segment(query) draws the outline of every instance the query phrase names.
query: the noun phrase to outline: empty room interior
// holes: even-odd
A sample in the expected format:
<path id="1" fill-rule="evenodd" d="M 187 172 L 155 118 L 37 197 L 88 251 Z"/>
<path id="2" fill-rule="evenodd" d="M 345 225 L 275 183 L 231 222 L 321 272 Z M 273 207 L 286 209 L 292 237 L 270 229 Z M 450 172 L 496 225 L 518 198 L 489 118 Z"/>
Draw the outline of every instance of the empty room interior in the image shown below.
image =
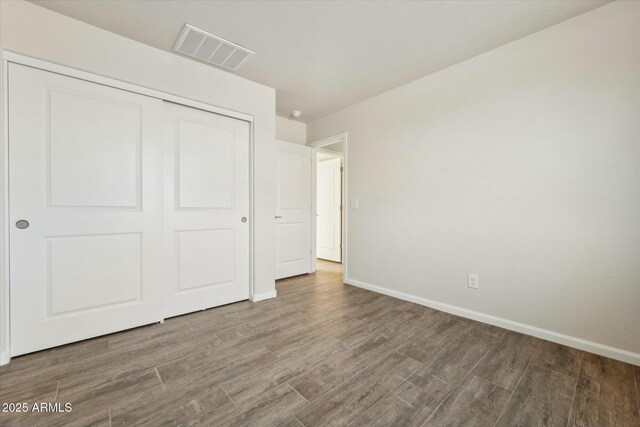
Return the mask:
<path id="1" fill-rule="evenodd" d="M 283 426 L 640 427 L 640 0 L 458 0 L 424 1 L 0 0 L 0 426 Z"/>

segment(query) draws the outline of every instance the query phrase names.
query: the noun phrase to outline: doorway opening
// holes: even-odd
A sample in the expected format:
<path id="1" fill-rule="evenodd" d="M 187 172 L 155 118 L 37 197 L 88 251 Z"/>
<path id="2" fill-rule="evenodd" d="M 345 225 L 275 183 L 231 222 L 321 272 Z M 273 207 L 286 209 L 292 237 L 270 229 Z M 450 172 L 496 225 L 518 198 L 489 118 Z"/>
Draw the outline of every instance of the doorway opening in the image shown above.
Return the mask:
<path id="1" fill-rule="evenodd" d="M 309 144 L 314 148 L 313 156 L 314 170 L 313 174 L 314 182 L 313 212 L 315 212 L 312 225 L 313 235 L 312 243 L 314 270 L 337 272 L 345 274 L 346 270 L 346 176 L 346 134 L 342 134 Z"/>

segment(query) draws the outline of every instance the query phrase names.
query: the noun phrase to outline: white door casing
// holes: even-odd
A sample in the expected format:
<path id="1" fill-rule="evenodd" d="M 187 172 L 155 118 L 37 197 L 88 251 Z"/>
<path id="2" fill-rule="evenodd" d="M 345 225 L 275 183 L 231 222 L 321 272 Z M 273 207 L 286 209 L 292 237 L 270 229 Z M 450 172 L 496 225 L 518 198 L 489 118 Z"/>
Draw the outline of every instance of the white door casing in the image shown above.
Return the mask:
<path id="1" fill-rule="evenodd" d="M 156 267 L 162 264 L 162 151 L 162 101 L 152 98 L 16 64 L 9 64 L 9 194 L 11 298 L 11 352 L 12 356 L 162 320 L 162 271 Z M 18 220 L 29 221 L 28 228 L 20 229 L 15 226 Z"/>
<path id="2" fill-rule="evenodd" d="M 249 270 L 249 206 L 249 160 L 250 126 L 248 122 L 172 103 L 166 102 L 164 106 L 165 137 L 164 166 L 164 263 L 167 280 L 165 307 L 165 318 L 202 309 L 247 299 L 250 291 Z"/>
<path id="3" fill-rule="evenodd" d="M 307 273 L 311 272 L 311 156 L 312 152 L 310 147 L 281 141 L 277 141 L 276 182 L 276 279 Z"/>
<path id="4" fill-rule="evenodd" d="M 322 161 L 317 163 L 317 240 L 316 256 L 319 258 L 337 262 L 341 262 L 341 209 L 342 199 L 341 158 L 336 158 Z"/>

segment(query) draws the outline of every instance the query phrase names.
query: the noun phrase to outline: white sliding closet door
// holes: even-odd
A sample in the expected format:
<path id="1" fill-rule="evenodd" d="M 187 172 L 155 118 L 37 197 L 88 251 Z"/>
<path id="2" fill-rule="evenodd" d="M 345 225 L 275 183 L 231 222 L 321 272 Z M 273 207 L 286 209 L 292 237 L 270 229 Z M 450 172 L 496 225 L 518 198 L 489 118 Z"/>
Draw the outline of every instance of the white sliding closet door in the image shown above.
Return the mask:
<path id="1" fill-rule="evenodd" d="M 250 123 L 94 83 L 11 63 L 8 68 L 9 92 L 9 177 L 11 356 L 15 356 L 159 321 L 167 317 L 247 299 L 250 291 L 250 171 Z"/>
<path id="2" fill-rule="evenodd" d="M 169 317 L 249 298 L 249 231 L 249 159 L 250 126 L 247 122 L 184 106 L 165 102 L 164 109 L 165 132 L 164 215 L 165 265 L 168 282 L 166 292 L 165 315 Z"/>
<path id="3" fill-rule="evenodd" d="M 11 312 L 11 352 L 13 356 L 162 320 L 162 202 L 162 101 L 125 91 L 12 63 L 8 66 L 9 88 L 9 187 Z"/>

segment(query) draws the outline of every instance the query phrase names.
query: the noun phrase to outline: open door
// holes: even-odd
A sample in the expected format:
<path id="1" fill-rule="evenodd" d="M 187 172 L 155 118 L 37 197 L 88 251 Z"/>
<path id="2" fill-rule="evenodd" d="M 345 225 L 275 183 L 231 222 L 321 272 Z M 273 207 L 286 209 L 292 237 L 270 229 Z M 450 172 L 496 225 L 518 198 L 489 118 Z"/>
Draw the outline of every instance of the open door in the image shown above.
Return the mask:
<path id="1" fill-rule="evenodd" d="M 317 257 L 336 262 L 341 262 L 341 236 L 342 232 L 341 221 L 341 206 L 342 194 L 341 163 L 342 159 L 338 157 L 318 162 L 317 169 Z"/>
<path id="2" fill-rule="evenodd" d="M 311 148 L 309 147 L 281 141 L 277 141 L 276 180 L 276 279 L 278 279 L 311 272 L 311 194 Z"/>

